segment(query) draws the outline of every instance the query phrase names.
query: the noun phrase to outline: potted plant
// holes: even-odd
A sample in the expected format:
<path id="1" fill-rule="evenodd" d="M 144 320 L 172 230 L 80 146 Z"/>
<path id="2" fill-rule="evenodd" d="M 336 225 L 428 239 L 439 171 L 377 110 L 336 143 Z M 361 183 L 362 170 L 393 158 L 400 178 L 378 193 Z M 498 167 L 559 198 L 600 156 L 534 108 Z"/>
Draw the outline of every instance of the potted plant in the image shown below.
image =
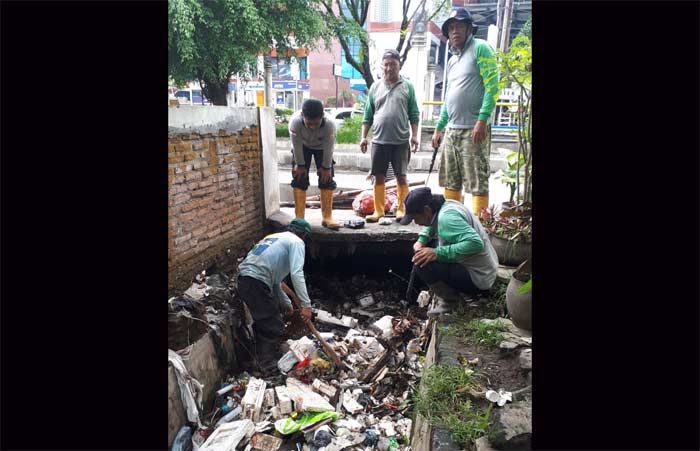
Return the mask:
<path id="1" fill-rule="evenodd" d="M 500 264 L 508 266 L 517 266 L 531 257 L 532 240 L 531 207 L 529 203 L 522 203 L 509 208 L 505 207 L 501 210 L 496 210 L 495 205 L 481 211 L 480 219 L 496 252 Z"/>
<path id="2" fill-rule="evenodd" d="M 506 304 L 510 318 L 514 325 L 519 328 L 532 331 L 532 294 L 531 289 L 532 285 L 530 260 L 525 260 L 512 275 L 506 290 Z"/>
<path id="3" fill-rule="evenodd" d="M 509 170 L 504 173 L 504 183 L 511 185 L 511 193 L 509 205 L 497 212 L 494 207 L 482 211 L 480 217 L 485 228 L 489 232 L 491 241 L 498 255 L 500 264 L 517 266 L 531 256 L 532 204 L 532 171 L 531 104 L 532 79 L 531 66 L 532 60 L 531 41 L 526 35 L 520 34 L 515 38 L 507 51 L 496 50 L 495 60 L 484 62 L 497 65 L 500 76 L 499 83 L 501 90 L 507 86 L 511 86 L 518 92 L 517 101 L 518 151 L 508 157 Z"/>
<path id="4" fill-rule="evenodd" d="M 522 174 L 519 174 L 519 168 L 524 166 L 525 161 L 522 153 L 514 151 L 509 151 L 506 155 L 507 168 L 502 173 L 500 177 L 502 183 L 508 185 L 510 190 L 509 201 L 502 204 L 503 208 L 510 208 L 516 205 L 515 198 L 518 183 L 522 181 Z"/>

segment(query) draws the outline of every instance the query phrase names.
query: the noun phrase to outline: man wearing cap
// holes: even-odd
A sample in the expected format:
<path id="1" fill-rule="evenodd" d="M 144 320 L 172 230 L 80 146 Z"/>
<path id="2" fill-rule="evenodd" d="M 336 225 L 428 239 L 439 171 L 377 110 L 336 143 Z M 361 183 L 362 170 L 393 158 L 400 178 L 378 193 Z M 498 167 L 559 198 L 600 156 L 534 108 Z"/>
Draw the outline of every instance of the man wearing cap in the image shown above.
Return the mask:
<path id="1" fill-rule="evenodd" d="M 478 216 L 482 208 L 488 208 L 490 138 L 487 125 L 493 112 L 498 94 L 498 75 L 494 57 L 494 52 L 486 41 L 474 37 L 477 29 L 474 25 L 470 12 L 464 8 L 456 8 L 442 27 L 442 33 L 447 38 L 452 56 L 447 63 L 446 73 L 445 100 L 432 140 L 433 147 L 439 147 L 444 128 L 446 128 L 439 172 L 439 185 L 444 188 L 445 198 L 462 201 L 462 186 L 472 194 L 473 204 L 472 210 Z"/>
<path id="2" fill-rule="evenodd" d="M 295 217 L 303 219 L 305 215 L 306 194 L 309 184 L 309 169 L 313 157 L 317 170 L 321 197 L 322 225 L 333 230 L 338 230 L 340 226 L 332 217 L 333 190 L 338 186 L 334 180 L 333 157 L 336 135 L 336 127 L 332 120 L 325 117 L 322 101 L 315 99 L 308 99 L 303 102 L 301 112 L 294 115 L 289 122 L 289 132 L 292 144 L 293 165 L 293 179 L 291 185 L 294 189 L 295 207 Z"/>
<path id="3" fill-rule="evenodd" d="M 398 74 L 401 68 L 399 53 L 391 48 L 385 52 L 382 58 L 383 79 L 373 84 L 370 88 L 365 106 L 360 147 L 362 152 L 366 152 L 368 143 L 367 136 L 369 127 L 372 127 L 372 148 L 371 153 L 372 163 L 371 174 L 375 176 L 374 193 L 374 214 L 366 218 L 367 222 L 376 222 L 384 216 L 385 200 L 385 176 L 390 162 L 397 180 L 398 207 L 396 213 L 397 221 L 405 215 L 404 201 L 409 191 L 406 175 L 411 149 L 414 153 L 418 147 L 417 131 L 419 120 L 419 112 L 412 83 Z"/>
<path id="4" fill-rule="evenodd" d="M 496 253 L 485 230 L 477 217 L 460 202 L 440 195 L 433 195 L 429 187 L 421 187 L 410 192 L 406 200 L 406 214 L 400 224 L 405 225 L 413 221 L 420 225 L 426 226 L 420 233 L 414 247 L 413 263 L 417 266 L 417 274 L 441 299 L 436 307 L 427 313 L 431 316 L 450 311 L 453 305 L 461 300 L 460 292 L 471 295 L 490 290 L 497 276 L 498 261 Z M 430 246 L 437 238 L 437 247 Z"/>
<path id="5" fill-rule="evenodd" d="M 307 292 L 303 270 L 305 255 L 305 244 L 311 232 L 311 226 L 303 219 L 295 218 L 288 227 L 288 231 L 268 235 L 257 243 L 239 266 L 238 286 L 239 294 L 249 309 L 254 321 L 253 328 L 256 344 L 256 352 L 261 360 L 261 368 L 266 369 L 275 365 L 278 352 L 279 338 L 283 331 L 282 314 L 289 316 L 292 312 L 292 303 L 281 287 L 281 283 L 287 275 L 291 276 L 292 283 L 302 305 L 301 315 L 305 318 L 311 318 L 311 302 Z"/>

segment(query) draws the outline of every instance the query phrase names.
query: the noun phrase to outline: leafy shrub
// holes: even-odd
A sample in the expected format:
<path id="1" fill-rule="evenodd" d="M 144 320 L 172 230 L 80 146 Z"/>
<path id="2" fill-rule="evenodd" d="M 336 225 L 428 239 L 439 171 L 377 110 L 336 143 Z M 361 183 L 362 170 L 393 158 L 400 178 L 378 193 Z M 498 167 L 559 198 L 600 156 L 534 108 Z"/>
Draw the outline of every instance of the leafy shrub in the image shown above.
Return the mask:
<path id="1" fill-rule="evenodd" d="M 362 115 L 353 115 L 347 119 L 345 119 L 340 129 L 337 131 L 336 142 L 342 144 L 356 144 L 360 142 L 361 129 L 362 125 Z"/>
<path id="2" fill-rule="evenodd" d="M 285 123 L 280 123 L 282 124 L 277 124 L 275 125 L 276 131 L 276 137 L 281 138 L 289 138 L 289 132 L 288 127 L 289 125 Z"/>
<path id="3" fill-rule="evenodd" d="M 284 117 L 288 117 L 292 115 L 293 114 L 293 110 L 292 109 L 280 108 L 275 108 L 275 115 L 277 116 Z"/>

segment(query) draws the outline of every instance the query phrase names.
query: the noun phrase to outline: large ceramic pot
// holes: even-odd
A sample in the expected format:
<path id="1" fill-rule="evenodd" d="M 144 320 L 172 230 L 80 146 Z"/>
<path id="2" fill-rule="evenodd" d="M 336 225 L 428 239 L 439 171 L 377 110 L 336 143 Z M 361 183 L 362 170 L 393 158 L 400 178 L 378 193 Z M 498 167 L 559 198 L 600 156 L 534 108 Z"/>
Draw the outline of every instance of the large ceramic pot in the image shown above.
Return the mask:
<path id="1" fill-rule="evenodd" d="M 519 328 L 532 331 L 532 292 L 531 290 L 524 294 L 520 294 L 517 292 L 525 283 L 512 276 L 507 287 L 506 294 L 506 303 L 509 315 L 514 325 Z"/>
<path id="2" fill-rule="evenodd" d="M 489 234 L 490 240 L 496 252 L 500 264 L 508 266 L 517 266 L 530 258 L 532 249 L 531 242 L 521 242 L 508 240 L 492 234 Z"/>

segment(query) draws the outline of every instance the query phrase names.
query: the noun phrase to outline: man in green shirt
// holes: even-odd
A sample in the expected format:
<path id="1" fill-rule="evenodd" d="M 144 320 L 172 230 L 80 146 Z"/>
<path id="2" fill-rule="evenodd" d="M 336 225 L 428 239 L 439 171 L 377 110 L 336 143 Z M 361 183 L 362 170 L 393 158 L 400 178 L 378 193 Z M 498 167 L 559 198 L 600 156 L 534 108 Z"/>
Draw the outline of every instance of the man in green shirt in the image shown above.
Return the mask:
<path id="1" fill-rule="evenodd" d="M 451 56 L 447 64 L 445 100 L 432 140 L 433 148 L 438 146 L 446 129 L 439 173 L 439 185 L 443 187 L 446 198 L 461 201 L 463 187 L 473 195 L 472 211 L 478 216 L 482 208 L 488 208 L 489 182 L 490 170 L 489 166 L 490 142 L 488 123 L 493 112 L 498 94 L 498 74 L 493 51 L 487 42 L 474 37 L 476 30 L 470 12 L 463 8 L 456 8 L 442 27 L 443 35 L 448 38 Z"/>
<path id="2" fill-rule="evenodd" d="M 411 191 L 406 200 L 406 214 L 400 224 L 405 225 L 412 221 L 425 226 L 413 247 L 415 252 L 412 262 L 417 266 L 417 273 L 441 299 L 436 307 L 428 312 L 429 316 L 451 311 L 451 305 L 461 300 L 460 292 L 471 295 L 490 290 L 496 278 L 498 265 L 498 258 L 485 230 L 475 215 L 466 208 L 461 202 L 432 194 L 430 188 L 424 187 Z M 437 239 L 437 246 L 432 247 L 433 239 Z"/>
<path id="3" fill-rule="evenodd" d="M 401 68 L 399 52 L 391 48 L 383 54 L 382 63 L 384 78 L 371 86 L 365 106 L 360 147 L 363 153 L 367 152 L 368 141 L 367 137 L 369 128 L 372 127 L 372 148 L 371 153 L 372 163 L 371 174 L 375 177 L 374 194 L 374 214 L 366 218 L 367 222 L 376 222 L 384 216 L 385 198 L 385 177 L 390 163 L 392 167 L 397 181 L 398 206 L 395 214 L 398 221 L 405 215 L 404 201 L 409 191 L 406 177 L 408 164 L 410 159 L 409 142 L 414 153 L 418 147 L 417 131 L 419 120 L 419 112 L 415 96 L 415 91 L 412 83 L 398 74 Z"/>

